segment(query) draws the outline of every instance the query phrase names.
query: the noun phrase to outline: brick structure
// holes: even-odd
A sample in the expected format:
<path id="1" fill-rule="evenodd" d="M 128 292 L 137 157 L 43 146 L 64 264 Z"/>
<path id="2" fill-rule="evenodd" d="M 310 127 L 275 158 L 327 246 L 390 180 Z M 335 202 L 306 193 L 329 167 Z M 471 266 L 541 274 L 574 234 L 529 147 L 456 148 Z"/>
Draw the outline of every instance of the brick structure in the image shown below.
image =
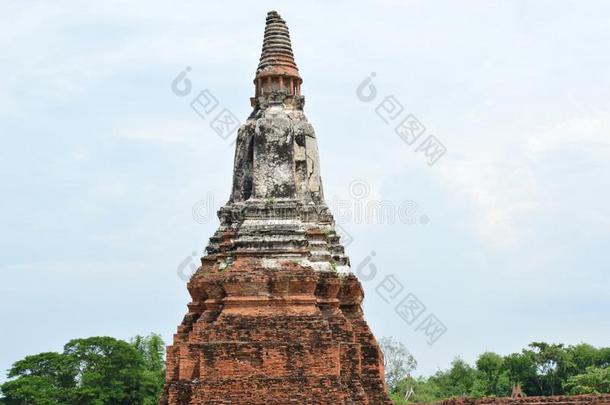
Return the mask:
<path id="1" fill-rule="evenodd" d="M 428 405 L 610 405 L 610 394 L 603 394 L 601 395 L 584 395 L 562 396 L 539 396 L 514 398 L 506 397 L 462 398 L 455 398 Z"/>
<path id="2" fill-rule="evenodd" d="M 262 53 L 255 79 L 255 96 L 250 100 L 254 111 L 239 130 L 236 145 L 232 194 L 226 205 L 219 210 L 220 226 L 209 242 L 199 268 L 187 285 L 192 301 L 167 353 L 167 378 L 162 405 L 308 405 L 390 405 L 384 382 L 382 353 L 363 316 L 361 308 L 363 289 L 350 269 L 349 260 L 335 230 L 333 217 L 324 202 L 315 132 L 303 113 L 304 99 L 301 95 L 301 79 L 293 55 L 287 26 L 278 13 L 271 11 L 267 17 Z"/>

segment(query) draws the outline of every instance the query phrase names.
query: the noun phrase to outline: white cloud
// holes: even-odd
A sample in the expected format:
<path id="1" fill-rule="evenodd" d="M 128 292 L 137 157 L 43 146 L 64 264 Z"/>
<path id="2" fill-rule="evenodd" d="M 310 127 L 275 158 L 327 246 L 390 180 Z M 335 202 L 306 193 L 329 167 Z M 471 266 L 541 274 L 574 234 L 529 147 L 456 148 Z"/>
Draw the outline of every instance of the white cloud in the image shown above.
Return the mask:
<path id="1" fill-rule="evenodd" d="M 215 135 L 209 127 L 208 121 L 199 120 L 194 111 L 194 119 L 175 119 L 169 118 L 164 120 L 160 120 L 153 118 L 142 118 L 142 122 L 127 124 L 123 127 L 116 130 L 117 135 L 123 138 L 136 141 L 151 142 L 167 144 L 201 145 L 204 138 Z M 184 105 L 187 110 L 189 105 Z"/>
<path id="2" fill-rule="evenodd" d="M 557 122 L 555 122 L 538 132 L 532 134 L 527 140 L 528 151 L 533 155 L 566 148 L 581 148 L 586 150 L 591 154 L 591 158 L 595 160 L 607 159 L 610 155 L 610 110 L 599 110 L 583 115 L 569 116 Z"/>
<path id="3" fill-rule="evenodd" d="M 540 171 L 544 164 L 541 160 L 550 154 L 570 156 L 576 148 L 586 154 L 593 168 L 597 165 L 608 166 L 610 154 L 610 111 L 600 111 L 591 114 L 562 118 L 550 123 L 536 126 L 532 123 L 532 130 L 509 134 L 500 128 L 489 134 L 477 134 L 469 138 L 478 141 L 453 145 L 457 150 L 451 150 L 452 154 L 462 155 L 461 159 L 448 159 L 439 165 L 442 178 L 455 193 L 469 197 L 476 206 L 476 224 L 481 237 L 497 247 L 513 247 L 527 241 L 529 229 L 521 227 L 523 218 L 542 214 L 562 202 L 557 200 L 555 189 L 563 187 L 560 167 L 555 176 L 541 176 Z M 487 136 L 493 136 L 493 140 L 479 142 Z M 561 199 L 565 203 L 571 198 L 567 195 Z"/>

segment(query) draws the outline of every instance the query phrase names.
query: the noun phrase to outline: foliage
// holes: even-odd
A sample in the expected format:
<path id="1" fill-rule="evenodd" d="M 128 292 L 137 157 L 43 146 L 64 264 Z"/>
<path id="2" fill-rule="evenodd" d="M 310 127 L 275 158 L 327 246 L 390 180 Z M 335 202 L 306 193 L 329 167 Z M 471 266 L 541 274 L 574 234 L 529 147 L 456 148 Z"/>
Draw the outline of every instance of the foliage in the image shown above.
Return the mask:
<path id="1" fill-rule="evenodd" d="M 163 361 L 163 342 L 157 334 L 145 338 L 135 337 L 132 344 L 109 337 L 96 337 L 72 340 L 65 345 L 63 353 L 43 353 L 27 357 L 13 364 L 8 373 L 9 380 L 0 387 L 4 397 L 1 403 L 8 405 L 23 405 L 27 404 L 46 405 L 66 404 L 71 405 L 152 405 L 157 403 L 162 387 Z"/>
<path id="2" fill-rule="evenodd" d="M 48 352 L 26 357 L 22 360 L 16 362 L 8 372 L 8 377 L 13 380 L 4 383 L 1 387 L 5 403 L 10 405 L 25 404 L 34 404 L 47 405 L 65 403 L 69 400 L 69 392 L 76 387 L 76 378 L 77 372 L 74 359 L 57 353 Z"/>
<path id="3" fill-rule="evenodd" d="M 586 368 L 584 373 L 568 377 L 567 381 L 564 383 L 564 387 L 569 394 L 593 394 L 610 393 L 610 368 L 608 367 L 603 368 L 592 366 Z"/>
<path id="4" fill-rule="evenodd" d="M 417 362 L 407 349 L 405 345 L 391 338 L 385 337 L 380 340 L 380 344 L 384 357 L 385 378 L 389 391 L 393 391 L 396 387 L 397 383 L 407 377 L 417 366 Z"/>
<path id="5" fill-rule="evenodd" d="M 155 399 L 151 402 L 144 401 L 144 405 L 152 404 L 156 404 L 162 393 L 166 373 L 165 364 L 165 344 L 160 335 L 153 333 L 146 337 L 138 335 L 131 339 L 131 344 L 138 352 L 144 360 L 146 369 L 144 372 L 145 379 L 153 388 L 153 394 L 146 397 Z"/>
<path id="6" fill-rule="evenodd" d="M 501 396 L 508 383 L 508 379 L 506 371 L 504 369 L 504 359 L 498 354 L 491 352 L 485 352 L 479 356 L 476 362 L 477 376 L 474 389 L 482 396 L 500 395 Z"/>
<path id="7" fill-rule="evenodd" d="M 520 384 L 525 393 L 531 395 L 536 389 L 535 378 L 536 380 L 536 366 L 532 358 L 521 353 L 513 353 L 504 357 L 504 367 L 508 376 L 509 380 L 512 384 Z"/>
<path id="8" fill-rule="evenodd" d="M 525 355 L 530 357 L 535 364 L 537 372 L 534 378 L 538 389 L 537 395 L 555 395 L 562 392 L 561 383 L 566 366 L 566 351 L 562 344 L 549 344 L 542 342 L 533 342 L 523 352 Z"/>
<path id="9" fill-rule="evenodd" d="M 446 370 L 440 370 L 428 377 L 404 378 L 393 384 L 389 395 L 396 405 L 407 404 L 406 395 L 412 388 L 414 393 L 409 396 L 408 403 L 431 403 L 454 397 L 478 397 L 489 396 L 503 397 L 510 396 L 513 385 L 520 384 L 524 393 L 529 396 L 546 395 L 610 393 L 610 348 L 599 348 L 583 343 L 567 347 L 561 344 L 551 344 L 543 342 L 533 342 L 521 351 L 504 356 L 491 352 L 484 352 L 477 359 L 473 367 L 457 357 Z"/>
<path id="10" fill-rule="evenodd" d="M 437 382 L 430 378 L 418 377 L 416 378 L 409 378 L 399 382 L 394 392 L 390 393 L 390 398 L 398 405 L 402 405 L 413 402 L 418 403 L 431 403 L 437 401 L 441 398 L 440 392 L 440 388 Z M 406 394 L 412 389 L 413 393 L 406 401 Z"/>
<path id="11" fill-rule="evenodd" d="M 451 367 L 445 371 L 439 371 L 428 379 L 437 386 L 436 391 L 440 397 L 445 398 L 464 396 L 468 396 L 472 390 L 476 377 L 476 370 L 460 358 L 455 358 L 451 364 Z"/>

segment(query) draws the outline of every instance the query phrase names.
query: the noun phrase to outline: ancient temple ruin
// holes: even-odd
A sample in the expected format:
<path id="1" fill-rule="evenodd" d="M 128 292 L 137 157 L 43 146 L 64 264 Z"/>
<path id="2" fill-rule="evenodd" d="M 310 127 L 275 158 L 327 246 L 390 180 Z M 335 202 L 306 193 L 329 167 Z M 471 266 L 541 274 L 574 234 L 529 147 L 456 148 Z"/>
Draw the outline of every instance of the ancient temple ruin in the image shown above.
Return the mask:
<path id="1" fill-rule="evenodd" d="M 382 353 L 362 314 L 363 288 L 350 269 L 350 263 L 334 227 L 334 220 L 324 201 L 316 136 L 303 111 L 302 80 L 294 60 L 288 28 L 278 13 L 272 10 L 267 16 L 262 53 L 254 81 L 256 94 L 251 100 L 253 112 L 238 132 L 235 155 L 233 186 L 229 201 L 219 211 L 220 226 L 210 240 L 200 266 L 187 285 L 192 300 L 167 355 L 167 380 L 162 404 L 177 405 L 231 404 L 236 405 L 305 404 L 344 405 L 390 405 L 384 382 Z"/>

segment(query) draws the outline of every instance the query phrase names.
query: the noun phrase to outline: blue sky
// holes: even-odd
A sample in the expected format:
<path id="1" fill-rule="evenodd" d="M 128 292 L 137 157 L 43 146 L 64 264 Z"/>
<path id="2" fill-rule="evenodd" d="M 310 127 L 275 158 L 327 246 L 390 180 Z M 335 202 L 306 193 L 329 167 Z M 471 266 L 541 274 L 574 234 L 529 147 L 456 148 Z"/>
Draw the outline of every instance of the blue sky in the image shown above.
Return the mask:
<path id="1" fill-rule="evenodd" d="M 0 203 L 0 304 L 1 308 L 0 371 L 27 354 L 60 349 L 70 339 L 103 334 L 123 338 L 155 331 L 169 342 L 186 309 L 188 294 L 177 269 L 195 251 L 202 252 L 218 221 L 194 207 L 223 204 L 230 192 L 233 147 L 188 106 L 195 93 L 206 88 L 242 121 L 247 117 L 267 10 L 277 9 L 288 22 L 306 99 L 305 112 L 317 131 L 326 199 L 354 202 L 349 186 L 356 183 L 366 186 L 365 202 L 385 200 L 395 207 L 412 200 L 428 223 L 339 220 L 354 239 L 347 249 L 354 268 L 374 251 L 375 280 L 365 281 L 365 315 L 377 337 L 393 336 L 405 343 L 419 362 L 418 373 L 426 374 L 447 366 L 456 354 L 472 362 L 483 350 L 511 353 L 536 340 L 608 345 L 610 333 L 610 98 L 610 5 L 605 2 L 433 2 L 388 0 L 373 2 L 144 2 L 3 2 L 0 18 L 0 181 L 2 192 Z M 381 100 L 391 94 L 448 149 L 436 164 L 429 166 L 424 155 L 402 141 L 374 111 Z M 407 325 L 374 290 L 390 274 L 426 305 L 426 314 L 434 314 L 448 329 L 433 346 L 415 325 Z M 171 92 L 171 81 L 188 65 L 194 91 L 189 97 L 179 97 Z M 356 87 L 374 71 L 378 99 L 366 104 L 356 96 Z"/>

